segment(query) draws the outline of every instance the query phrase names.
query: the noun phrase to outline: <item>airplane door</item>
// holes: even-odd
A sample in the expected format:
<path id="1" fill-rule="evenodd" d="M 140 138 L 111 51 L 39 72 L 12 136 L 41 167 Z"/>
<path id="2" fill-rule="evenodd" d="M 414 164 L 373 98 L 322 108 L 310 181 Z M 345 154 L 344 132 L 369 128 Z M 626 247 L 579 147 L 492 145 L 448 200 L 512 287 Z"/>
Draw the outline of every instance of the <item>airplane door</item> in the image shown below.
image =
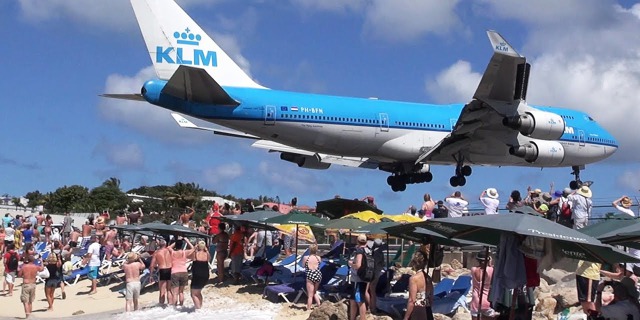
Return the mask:
<path id="1" fill-rule="evenodd" d="M 579 145 L 580 147 L 584 147 L 585 145 L 585 134 L 583 130 L 579 130 L 578 133 Z"/>
<path id="2" fill-rule="evenodd" d="M 275 122 L 276 110 L 275 106 L 265 106 L 264 123 L 266 125 L 275 125 Z"/>
<path id="3" fill-rule="evenodd" d="M 453 131 L 455 128 L 457 121 L 457 119 L 452 119 L 454 118 L 450 119 L 450 131 Z"/>
<path id="4" fill-rule="evenodd" d="M 379 114 L 380 126 L 380 131 L 383 132 L 388 132 L 389 130 L 389 122 L 388 115 L 385 113 L 381 113 Z"/>

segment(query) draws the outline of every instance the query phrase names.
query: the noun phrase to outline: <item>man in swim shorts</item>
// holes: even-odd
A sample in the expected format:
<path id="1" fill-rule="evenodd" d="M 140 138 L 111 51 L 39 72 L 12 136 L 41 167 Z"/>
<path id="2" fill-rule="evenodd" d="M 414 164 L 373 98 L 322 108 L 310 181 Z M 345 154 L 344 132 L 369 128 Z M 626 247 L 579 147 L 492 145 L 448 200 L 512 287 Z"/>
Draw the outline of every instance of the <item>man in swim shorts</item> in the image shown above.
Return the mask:
<path id="1" fill-rule="evenodd" d="M 138 301 L 141 289 L 140 276 L 140 271 L 144 270 L 145 266 L 140 257 L 137 253 L 131 252 L 127 255 L 127 263 L 122 266 L 125 274 L 126 286 L 125 301 L 126 299 L 125 310 L 126 312 L 138 310 Z"/>
<path id="2" fill-rule="evenodd" d="M 159 304 L 164 305 L 170 301 L 169 296 L 168 298 L 167 293 L 170 294 L 169 285 L 171 279 L 171 275 L 172 261 L 171 254 L 169 250 L 166 246 L 166 241 L 163 239 L 159 239 L 157 243 L 158 243 L 158 249 L 154 252 L 151 263 L 150 270 L 152 274 L 156 268 L 158 269 L 159 287 Z"/>

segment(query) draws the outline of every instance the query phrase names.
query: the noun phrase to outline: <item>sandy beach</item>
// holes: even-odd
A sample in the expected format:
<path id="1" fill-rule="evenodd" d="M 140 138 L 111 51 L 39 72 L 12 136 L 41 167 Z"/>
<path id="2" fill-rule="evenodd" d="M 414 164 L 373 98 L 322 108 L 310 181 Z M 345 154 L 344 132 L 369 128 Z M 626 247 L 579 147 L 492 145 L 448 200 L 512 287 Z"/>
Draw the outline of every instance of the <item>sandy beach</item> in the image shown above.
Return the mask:
<path id="1" fill-rule="evenodd" d="M 202 310 L 195 311 L 193 305 L 188 288 L 185 292 L 185 306 L 176 308 L 168 307 L 164 309 L 157 306 L 158 293 L 156 285 L 148 286 L 140 296 L 140 302 L 141 310 L 128 314 L 124 313 L 125 298 L 118 291 L 124 287 L 124 282 L 118 282 L 98 287 L 98 293 L 94 295 L 89 295 L 90 280 L 80 280 L 75 286 L 65 286 L 66 299 L 62 300 L 60 288 L 55 291 L 54 311 L 47 311 L 47 304 L 44 293 L 44 284 L 38 284 L 31 318 L 69 318 L 81 320 L 88 319 L 96 320 L 101 319 L 177 319 L 186 315 L 196 316 L 200 319 L 279 319 L 298 320 L 307 319 L 310 312 L 304 311 L 302 303 L 291 307 L 285 303 L 274 304 L 262 298 L 263 285 L 246 284 L 242 285 L 218 285 L 208 284 L 203 290 L 204 302 Z M 0 319 L 24 319 L 25 315 L 22 303 L 20 302 L 21 280 L 19 277 L 11 297 L 0 294 Z"/>

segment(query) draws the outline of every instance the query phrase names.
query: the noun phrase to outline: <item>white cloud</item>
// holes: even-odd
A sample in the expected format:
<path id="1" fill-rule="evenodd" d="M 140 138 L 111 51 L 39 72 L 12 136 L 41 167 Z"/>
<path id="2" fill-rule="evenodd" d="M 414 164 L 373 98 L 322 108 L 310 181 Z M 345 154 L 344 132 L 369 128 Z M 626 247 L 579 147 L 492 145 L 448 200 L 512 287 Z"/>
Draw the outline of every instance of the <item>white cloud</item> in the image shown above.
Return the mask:
<path id="1" fill-rule="evenodd" d="M 640 170 L 628 170 L 624 172 L 618 177 L 618 183 L 622 185 L 622 186 L 631 190 L 634 192 L 640 188 Z"/>
<path id="2" fill-rule="evenodd" d="M 299 6 L 305 10 L 315 10 L 335 12 L 344 13 L 350 11 L 356 11 L 361 9 L 366 4 L 364 0 L 325 0 L 321 1 L 313 0 L 291 0 L 294 4 Z"/>
<path id="3" fill-rule="evenodd" d="M 296 164 L 289 164 L 290 166 L 280 164 L 276 166 L 270 164 L 265 161 L 261 161 L 258 167 L 259 171 L 268 184 L 272 184 L 288 190 L 293 193 L 302 195 L 303 194 L 312 194 L 323 193 L 329 190 L 331 186 L 331 182 L 318 177 L 317 174 L 312 173 L 310 169 L 296 168 L 290 168 Z"/>
<path id="4" fill-rule="evenodd" d="M 470 62 L 459 60 L 448 68 L 442 71 L 436 76 L 435 80 L 427 80 L 426 88 L 431 97 L 440 103 L 457 103 L 470 101 L 480 81 L 482 74 L 472 71 Z"/>
<path id="5" fill-rule="evenodd" d="M 104 140 L 96 145 L 93 151 L 93 155 L 104 157 L 109 164 L 121 169 L 142 169 L 144 166 L 144 155 L 140 146 L 134 143 L 126 143 L 122 144 L 114 143 Z"/>
<path id="6" fill-rule="evenodd" d="M 202 173 L 202 177 L 207 184 L 214 185 L 219 185 L 219 183 L 227 181 L 231 181 L 243 175 L 244 171 L 242 165 L 236 162 L 216 166 L 218 167 L 204 169 Z"/>
<path id="7" fill-rule="evenodd" d="M 366 10 L 365 27 L 366 32 L 386 40 L 395 41 L 407 41 L 415 39 L 423 35 L 431 33 L 443 35 L 461 26 L 459 17 L 454 10 L 460 0 L 445 1 L 433 0 L 398 0 L 394 1 L 380 0 L 373 0 Z"/>

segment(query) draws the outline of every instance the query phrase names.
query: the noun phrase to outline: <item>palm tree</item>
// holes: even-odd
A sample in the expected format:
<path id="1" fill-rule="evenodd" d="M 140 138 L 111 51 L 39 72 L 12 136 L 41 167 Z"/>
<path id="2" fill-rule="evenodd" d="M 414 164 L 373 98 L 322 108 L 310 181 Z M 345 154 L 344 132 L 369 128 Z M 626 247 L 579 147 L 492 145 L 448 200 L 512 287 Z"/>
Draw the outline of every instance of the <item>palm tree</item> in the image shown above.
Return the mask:
<path id="1" fill-rule="evenodd" d="M 168 191 L 165 194 L 163 198 L 173 206 L 182 207 L 190 206 L 193 207 L 196 202 L 200 200 L 200 197 L 202 193 L 202 189 L 195 183 L 186 183 L 178 182 Z"/>
<path id="2" fill-rule="evenodd" d="M 112 188 L 120 190 L 120 180 L 114 177 L 112 177 L 107 180 L 105 180 L 102 184 L 102 186 L 109 188 Z"/>
<path id="3" fill-rule="evenodd" d="M 22 207 L 23 206 L 20 200 L 22 200 L 18 197 L 13 197 L 11 200 L 12 204 L 16 207 L 16 210 L 18 210 L 18 207 Z"/>

